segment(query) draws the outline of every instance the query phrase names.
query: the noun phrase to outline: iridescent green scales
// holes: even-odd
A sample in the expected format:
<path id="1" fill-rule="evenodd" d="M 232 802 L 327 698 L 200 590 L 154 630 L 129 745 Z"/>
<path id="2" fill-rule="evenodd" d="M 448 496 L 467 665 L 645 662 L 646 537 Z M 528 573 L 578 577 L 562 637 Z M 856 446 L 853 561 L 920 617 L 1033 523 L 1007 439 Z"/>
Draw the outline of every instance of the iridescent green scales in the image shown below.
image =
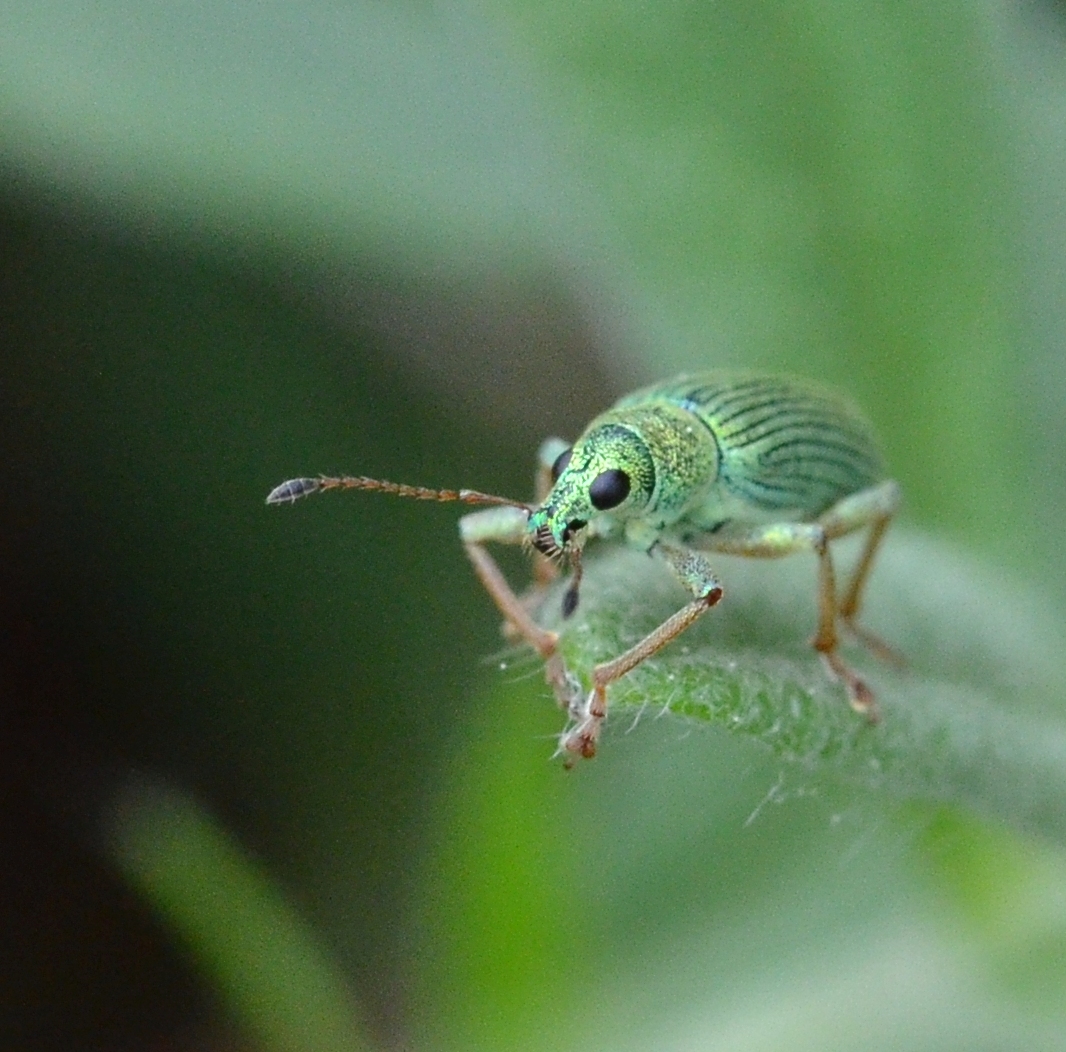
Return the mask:
<path id="1" fill-rule="evenodd" d="M 687 410 L 707 428 L 719 452 L 716 484 L 701 518 L 716 521 L 718 505 L 744 510 L 750 521 L 769 521 L 780 516 L 814 518 L 844 496 L 871 486 L 884 477 L 883 464 L 869 425 L 848 403 L 831 393 L 793 379 L 717 372 L 683 377 L 641 390 L 619 401 L 618 409 L 667 403 Z"/>
<path id="2" fill-rule="evenodd" d="M 559 747 L 569 757 L 594 755 L 607 712 L 607 687 L 675 638 L 723 597 L 723 589 L 704 552 L 773 558 L 806 551 L 818 561 L 817 628 L 813 642 L 831 675 L 844 683 L 851 705 L 874 721 L 878 715 L 872 691 L 838 654 L 838 622 L 886 659 L 898 660 L 892 650 L 855 624 L 862 593 L 876 550 L 899 503 L 899 486 L 886 477 L 871 430 L 860 414 L 837 396 L 804 382 L 765 375 L 710 372 L 680 377 L 633 393 L 594 419 L 572 446 L 556 438 L 540 448 L 536 505 L 471 491 L 433 490 L 360 477 L 294 479 L 274 489 L 267 503 L 286 503 L 320 490 L 339 488 L 371 489 L 416 498 L 494 505 L 462 517 L 459 532 L 475 570 L 512 629 L 545 659 L 547 679 L 570 718 Z M 633 648 L 592 670 L 590 690 L 563 663 L 556 634 L 538 626 L 533 615 L 562 559 L 573 572 L 563 600 L 564 617 L 577 609 L 583 546 L 595 538 L 616 538 L 663 560 L 693 598 Z M 516 596 L 485 547 L 486 542 L 531 545 L 536 552 L 535 589 L 525 600 Z M 829 541 L 868 526 L 868 541 L 847 585 L 838 593 Z"/>

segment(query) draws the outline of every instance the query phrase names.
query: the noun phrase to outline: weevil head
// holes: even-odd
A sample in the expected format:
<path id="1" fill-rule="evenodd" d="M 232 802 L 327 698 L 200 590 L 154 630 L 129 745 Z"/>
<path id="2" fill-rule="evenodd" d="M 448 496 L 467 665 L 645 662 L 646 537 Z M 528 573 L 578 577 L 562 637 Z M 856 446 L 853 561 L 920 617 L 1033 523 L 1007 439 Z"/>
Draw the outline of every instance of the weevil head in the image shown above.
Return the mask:
<path id="1" fill-rule="evenodd" d="M 655 487 L 655 467 L 651 453 L 642 437 L 635 429 L 613 421 L 595 422 L 571 448 L 560 455 L 552 468 L 553 486 L 544 502 L 531 513 L 528 526 L 533 546 L 543 554 L 554 556 L 581 547 L 584 529 L 594 520 L 611 519 L 621 521 L 641 515 L 649 504 Z"/>

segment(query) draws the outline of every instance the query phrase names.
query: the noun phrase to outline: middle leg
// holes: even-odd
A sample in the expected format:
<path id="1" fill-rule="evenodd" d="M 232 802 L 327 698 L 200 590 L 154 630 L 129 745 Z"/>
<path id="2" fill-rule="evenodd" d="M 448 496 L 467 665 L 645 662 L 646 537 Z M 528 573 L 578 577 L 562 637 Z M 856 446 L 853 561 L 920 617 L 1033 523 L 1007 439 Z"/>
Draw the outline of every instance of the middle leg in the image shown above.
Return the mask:
<path id="1" fill-rule="evenodd" d="M 869 722 L 878 722 L 879 716 L 874 695 L 863 679 L 843 660 L 838 651 L 839 639 L 836 626 L 839 615 L 834 567 L 829 546 L 830 532 L 820 523 L 783 523 L 758 527 L 733 535 L 714 535 L 708 542 L 708 549 L 729 554 L 761 558 L 777 558 L 803 551 L 813 552 L 818 559 L 818 626 L 811 643 L 820 656 L 829 674 L 844 684 L 851 707 L 868 718 Z"/>

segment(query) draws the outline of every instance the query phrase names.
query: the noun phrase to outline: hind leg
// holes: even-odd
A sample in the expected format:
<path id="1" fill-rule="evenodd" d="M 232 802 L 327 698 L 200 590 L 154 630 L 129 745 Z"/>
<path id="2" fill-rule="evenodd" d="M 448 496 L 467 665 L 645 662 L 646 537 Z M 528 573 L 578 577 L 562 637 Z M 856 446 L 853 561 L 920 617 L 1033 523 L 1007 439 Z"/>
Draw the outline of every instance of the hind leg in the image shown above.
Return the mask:
<path id="1" fill-rule="evenodd" d="M 803 551 L 813 552 L 818 557 L 818 625 L 812 643 L 832 676 L 844 683 L 851 707 L 874 723 L 879 718 L 874 695 L 865 682 L 839 655 L 838 617 L 877 653 L 892 654 L 890 647 L 853 624 L 879 542 L 899 504 L 899 488 L 895 482 L 887 481 L 843 499 L 823 514 L 816 523 L 783 523 L 757 527 L 740 534 L 712 536 L 705 546 L 711 550 L 757 558 L 776 558 Z M 866 527 L 871 526 L 870 538 L 842 598 L 838 603 L 834 568 L 829 545 L 833 540 Z"/>
<path id="2" fill-rule="evenodd" d="M 899 668 L 906 667 L 905 659 L 897 650 L 858 624 L 857 620 L 866 583 L 881 542 L 899 506 L 900 494 L 898 485 L 888 481 L 870 492 L 869 504 L 872 515 L 869 533 L 862 553 L 839 603 L 839 615 L 849 632 L 859 640 L 879 658 Z"/>

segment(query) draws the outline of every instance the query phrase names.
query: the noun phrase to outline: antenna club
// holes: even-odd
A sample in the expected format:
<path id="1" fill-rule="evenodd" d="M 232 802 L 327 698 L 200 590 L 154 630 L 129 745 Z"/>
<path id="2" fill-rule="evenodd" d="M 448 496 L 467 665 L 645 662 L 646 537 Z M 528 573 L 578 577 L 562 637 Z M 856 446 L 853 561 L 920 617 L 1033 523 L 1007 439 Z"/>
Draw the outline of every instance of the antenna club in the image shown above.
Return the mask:
<path id="1" fill-rule="evenodd" d="M 267 505 L 274 504 L 292 503 L 297 500 L 310 495 L 322 488 L 321 480 L 316 478 L 296 478 L 284 482 L 276 487 L 268 494 L 266 501 Z"/>

